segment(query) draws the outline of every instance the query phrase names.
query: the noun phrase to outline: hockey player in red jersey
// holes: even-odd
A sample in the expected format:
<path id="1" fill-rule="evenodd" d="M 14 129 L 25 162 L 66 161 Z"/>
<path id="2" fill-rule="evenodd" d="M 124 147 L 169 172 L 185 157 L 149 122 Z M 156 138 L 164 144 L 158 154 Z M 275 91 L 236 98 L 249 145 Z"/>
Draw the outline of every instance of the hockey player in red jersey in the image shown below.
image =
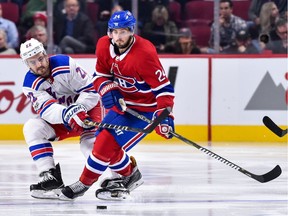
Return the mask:
<path id="1" fill-rule="evenodd" d="M 102 122 L 139 128 L 143 128 L 147 127 L 147 123 L 123 111 L 118 99 L 123 99 L 126 103 L 127 107 L 131 108 L 151 119 L 161 113 L 161 111 L 167 107 L 173 108 L 174 90 L 167 77 L 160 62 L 155 48 L 152 43 L 134 34 L 134 30 L 136 21 L 130 11 L 118 11 L 113 14 L 108 23 L 108 35 L 99 39 L 96 49 L 96 76 L 94 82 L 94 88 L 100 94 L 103 104 L 106 109 L 110 109 Z M 96 197 L 108 200 L 117 200 L 126 199 L 127 195 L 134 189 L 143 183 L 142 176 L 133 157 L 128 157 L 127 152 L 141 140 L 146 135 L 141 133 L 122 131 L 110 129 L 101 129 L 96 132 L 97 138 L 95 142 L 94 147 L 87 161 L 79 180 L 73 184 L 62 189 L 62 193 L 59 198 L 63 200 L 71 200 L 79 196 L 82 196 L 108 167 L 122 176 L 118 178 L 104 180 L 101 184 L 101 188 L 96 191 Z M 160 135 L 166 138 L 173 138 L 169 131 L 174 130 L 174 118 L 172 112 L 155 130 Z"/>
<path id="2" fill-rule="evenodd" d="M 53 147 L 51 142 L 65 139 L 71 137 L 80 136 L 80 148 L 87 159 L 95 140 L 95 130 L 84 125 L 82 121 L 88 117 L 88 113 L 92 119 L 99 122 L 103 119 L 104 112 L 104 108 L 100 106 L 100 98 L 93 87 L 92 80 L 92 76 L 85 72 L 82 67 L 75 62 L 75 60 L 66 55 L 56 55 L 48 57 L 42 43 L 33 38 L 20 45 L 20 56 L 29 69 L 25 76 L 23 86 L 23 92 L 30 100 L 34 109 L 39 115 L 35 118 L 29 119 L 24 125 L 23 131 L 25 139 L 29 147 L 29 150 L 38 170 L 39 176 L 43 179 L 37 184 L 30 185 L 31 196 L 37 198 L 58 199 L 59 190 L 64 187 L 61 175 L 59 164 L 55 165 L 53 154 Z"/>

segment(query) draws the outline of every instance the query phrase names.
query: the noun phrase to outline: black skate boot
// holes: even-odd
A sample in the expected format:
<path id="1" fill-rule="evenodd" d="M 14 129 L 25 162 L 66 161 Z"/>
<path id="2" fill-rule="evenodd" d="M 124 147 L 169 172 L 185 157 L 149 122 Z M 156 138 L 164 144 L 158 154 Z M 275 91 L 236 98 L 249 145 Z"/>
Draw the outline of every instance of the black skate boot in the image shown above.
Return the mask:
<path id="1" fill-rule="evenodd" d="M 120 200 L 126 200 L 130 199 L 130 195 L 129 190 L 125 188 L 125 187 L 122 183 L 122 179 L 116 180 L 108 182 L 105 188 L 101 188 L 97 190 L 96 190 L 95 194 L 98 199 L 115 201 Z"/>
<path id="2" fill-rule="evenodd" d="M 64 187 L 64 184 L 61 175 L 60 166 L 61 165 L 57 164 L 55 169 L 51 169 L 48 171 L 42 172 L 39 176 L 43 178 L 42 179 L 38 184 L 34 184 L 30 185 L 31 196 L 35 198 L 46 199 L 58 199 L 58 195 L 63 187 Z"/>
<path id="3" fill-rule="evenodd" d="M 59 199 L 61 200 L 68 201 L 72 200 L 80 196 L 83 196 L 85 192 L 89 189 L 89 186 L 84 185 L 81 181 L 78 181 L 69 186 L 64 187 L 59 195 Z"/>
<path id="4" fill-rule="evenodd" d="M 104 199 L 102 196 L 103 193 L 105 193 L 105 191 L 110 191 L 110 190 L 111 185 L 115 185 L 115 187 L 117 183 L 120 186 L 118 187 L 124 186 L 124 188 L 128 190 L 128 196 L 129 195 L 131 191 L 132 191 L 144 183 L 143 178 L 142 180 L 142 175 L 139 170 L 135 159 L 133 156 L 130 156 L 130 159 L 134 167 L 132 172 L 131 175 L 127 176 L 123 176 L 119 178 L 109 179 L 104 180 L 100 185 L 102 188 L 97 190 L 96 193 L 96 197 L 100 199 Z M 115 200 L 115 196 L 114 195 L 113 200 Z M 127 192 L 125 192 L 126 193 L 127 195 Z M 128 198 L 123 198 L 126 199 Z"/>

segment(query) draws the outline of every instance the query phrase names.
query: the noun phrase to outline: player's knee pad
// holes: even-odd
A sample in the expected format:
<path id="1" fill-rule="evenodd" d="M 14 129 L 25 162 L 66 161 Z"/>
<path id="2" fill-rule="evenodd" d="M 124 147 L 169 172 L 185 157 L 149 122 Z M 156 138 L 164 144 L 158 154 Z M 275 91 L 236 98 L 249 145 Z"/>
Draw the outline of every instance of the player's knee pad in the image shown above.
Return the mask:
<path id="1" fill-rule="evenodd" d="M 82 153 L 86 159 L 88 158 L 93 148 L 96 137 L 95 136 L 95 132 L 91 131 L 93 132 L 85 132 L 81 135 L 80 142 L 80 149 Z"/>
<path id="2" fill-rule="evenodd" d="M 47 140 L 52 139 L 55 137 L 55 132 L 54 130 L 47 122 L 40 118 L 36 118 L 34 119 L 30 119 L 24 124 L 23 131 L 24 137 L 26 141 L 26 142 L 29 146 L 40 143 L 47 142 Z"/>

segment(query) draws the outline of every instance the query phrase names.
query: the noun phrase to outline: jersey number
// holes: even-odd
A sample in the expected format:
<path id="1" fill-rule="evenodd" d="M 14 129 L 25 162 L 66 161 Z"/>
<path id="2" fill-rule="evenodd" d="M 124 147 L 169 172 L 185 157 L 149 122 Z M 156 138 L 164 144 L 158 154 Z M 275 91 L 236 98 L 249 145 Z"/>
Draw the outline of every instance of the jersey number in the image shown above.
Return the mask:
<path id="1" fill-rule="evenodd" d="M 78 67 L 76 68 L 76 72 L 80 74 L 80 76 L 84 79 L 86 75 L 86 73 L 82 68 Z"/>
<path id="2" fill-rule="evenodd" d="M 157 75 L 158 77 L 159 82 L 161 82 L 165 80 L 166 76 L 165 72 L 160 70 L 157 70 L 155 73 L 156 77 Z"/>

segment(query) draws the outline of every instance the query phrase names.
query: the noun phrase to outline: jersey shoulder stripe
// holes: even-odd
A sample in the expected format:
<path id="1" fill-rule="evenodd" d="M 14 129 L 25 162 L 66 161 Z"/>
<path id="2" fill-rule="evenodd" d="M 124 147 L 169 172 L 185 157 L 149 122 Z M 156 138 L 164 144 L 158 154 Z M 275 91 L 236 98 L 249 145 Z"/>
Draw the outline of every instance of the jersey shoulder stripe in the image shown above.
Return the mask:
<path id="1" fill-rule="evenodd" d="M 30 71 L 28 71 L 25 76 L 24 83 L 23 82 L 23 87 L 26 87 L 31 88 L 35 90 L 38 90 L 42 83 L 45 82 L 45 79 L 35 74 Z"/>
<path id="2" fill-rule="evenodd" d="M 60 74 L 66 73 L 70 73 L 69 58 L 69 56 L 65 55 L 54 55 L 56 56 L 51 56 L 49 60 L 50 60 L 51 73 L 53 77 L 54 77 Z"/>

